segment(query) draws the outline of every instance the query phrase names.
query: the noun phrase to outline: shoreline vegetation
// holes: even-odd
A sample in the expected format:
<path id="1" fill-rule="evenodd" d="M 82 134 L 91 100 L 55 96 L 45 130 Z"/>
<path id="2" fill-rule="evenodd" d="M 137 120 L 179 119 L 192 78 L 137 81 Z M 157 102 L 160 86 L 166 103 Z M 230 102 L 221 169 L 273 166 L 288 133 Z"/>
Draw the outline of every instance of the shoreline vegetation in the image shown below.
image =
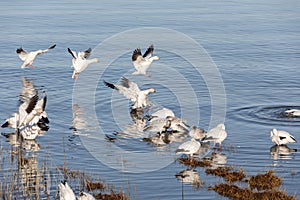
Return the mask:
<path id="1" fill-rule="evenodd" d="M 206 167 L 205 172 L 207 176 L 211 175 L 223 178 L 225 182 L 221 183 L 217 183 L 213 186 L 210 186 L 206 189 L 216 191 L 220 195 L 231 199 L 242 200 L 254 200 L 258 199 L 273 200 L 296 200 L 297 195 L 289 195 L 286 191 L 281 188 L 283 179 L 279 176 L 275 175 L 273 170 L 269 170 L 264 173 L 259 173 L 253 176 L 247 176 L 247 175 L 243 168 L 237 169 L 233 166 L 220 166 L 215 168 L 211 165 L 209 161 L 205 160 L 204 161 L 196 159 L 179 158 L 177 161 L 186 166 L 189 166 L 193 168 L 198 167 Z"/>
<path id="2" fill-rule="evenodd" d="M 86 172 L 68 167 L 66 160 L 66 154 L 64 151 L 64 163 L 61 165 L 54 164 L 50 154 L 39 160 L 37 153 L 40 149 L 40 145 L 34 140 L 26 140 L 19 143 L 16 140 L 13 144 L 11 140 L 9 145 L 0 144 L 1 156 L 0 168 L 3 173 L 0 179 L 0 199 L 6 199 L 10 200 L 18 198 L 33 199 L 59 199 L 59 183 L 65 180 L 69 183 L 75 194 L 79 194 L 82 190 L 91 194 L 97 199 L 124 200 L 135 199 L 130 192 L 130 183 L 125 181 L 121 187 L 117 187 L 94 175 L 90 172 Z M 220 195 L 232 199 L 242 200 L 247 199 L 269 199 L 276 200 L 278 199 L 295 200 L 297 196 L 288 194 L 282 187 L 283 178 L 278 176 L 271 170 L 251 176 L 247 175 L 247 172 L 242 168 L 237 169 L 233 166 L 229 166 L 226 164 L 218 166 L 214 165 L 211 159 L 207 158 L 200 159 L 196 158 L 189 159 L 189 158 L 180 157 L 175 161 L 189 168 L 188 172 L 175 174 L 177 178 L 181 178 L 183 184 L 183 179 L 191 176 L 198 175 L 194 180 L 190 179 L 190 183 L 196 190 L 205 189 L 209 191 L 214 191 Z M 200 176 L 195 169 L 202 168 L 207 176 L 221 177 L 222 182 L 219 181 L 212 185 L 205 186 L 205 180 L 200 180 Z"/>

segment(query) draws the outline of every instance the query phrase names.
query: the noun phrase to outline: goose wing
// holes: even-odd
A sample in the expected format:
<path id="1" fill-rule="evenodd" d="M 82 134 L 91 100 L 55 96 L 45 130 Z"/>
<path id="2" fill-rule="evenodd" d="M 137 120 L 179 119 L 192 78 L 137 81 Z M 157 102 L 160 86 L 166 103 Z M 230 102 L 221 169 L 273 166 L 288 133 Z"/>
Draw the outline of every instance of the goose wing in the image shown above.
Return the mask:
<path id="1" fill-rule="evenodd" d="M 134 50 L 132 56 L 132 60 L 133 62 L 138 60 L 139 57 L 142 57 L 142 54 L 140 49 L 138 48 Z"/>
<path id="2" fill-rule="evenodd" d="M 143 56 L 145 59 L 150 59 L 148 58 L 152 57 L 154 49 L 154 46 L 152 45 L 150 45 L 146 52 L 145 52 Z"/>
<path id="3" fill-rule="evenodd" d="M 78 59 L 77 58 L 76 52 L 71 50 L 72 49 L 68 48 L 68 52 L 71 54 L 74 59 Z"/>
<path id="4" fill-rule="evenodd" d="M 139 95 L 140 90 L 137 85 L 137 84 L 131 81 L 124 77 L 122 77 L 121 80 L 121 85 L 117 85 L 104 81 L 104 84 L 109 87 L 118 91 L 122 94 L 127 98 L 134 102 L 137 101 L 138 93 Z"/>
<path id="5" fill-rule="evenodd" d="M 79 56 L 83 58 L 84 59 L 88 59 L 91 53 L 92 49 L 90 48 L 88 49 L 83 52 L 79 52 Z"/>

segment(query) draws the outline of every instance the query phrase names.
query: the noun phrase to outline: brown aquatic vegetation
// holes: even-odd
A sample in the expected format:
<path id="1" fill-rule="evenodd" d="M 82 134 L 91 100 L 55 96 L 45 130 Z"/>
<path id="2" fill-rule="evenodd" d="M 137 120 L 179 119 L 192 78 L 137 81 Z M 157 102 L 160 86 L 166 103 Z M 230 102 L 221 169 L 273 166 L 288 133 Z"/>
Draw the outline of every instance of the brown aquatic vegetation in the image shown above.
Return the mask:
<path id="1" fill-rule="evenodd" d="M 93 182 L 88 180 L 84 181 L 86 182 L 86 187 L 88 191 L 93 190 L 98 190 L 96 189 L 102 190 L 106 189 L 106 187 L 103 183 L 99 182 Z"/>
<path id="2" fill-rule="evenodd" d="M 130 199 L 127 195 L 122 192 L 116 193 L 113 191 L 112 190 L 110 194 L 104 194 L 100 193 L 95 195 L 96 200 L 97 199 L 108 200 L 128 200 Z"/>
<path id="3" fill-rule="evenodd" d="M 211 163 L 209 161 L 205 160 L 204 161 L 200 160 L 200 161 L 196 159 L 192 158 L 194 159 L 184 158 L 178 158 L 177 160 L 181 163 L 187 166 L 194 167 L 192 168 L 197 167 L 211 167 Z"/>
<path id="4" fill-rule="evenodd" d="M 211 174 L 217 176 L 223 177 L 226 181 L 232 182 L 241 181 L 246 177 L 243 169 L 241 169 L 238 171 L 230 171 L 234 169 L 233 168 L 232 165 L 231 167 L 219 167 L 215 169 L 211 169 L 209 168 L 205 170 L 206 174 Z"/>
<path id="5" fill-rule="evenodd" d="M 261 192 L 250 190 L 252 189 L 245 188 L 241 188 L 235 185 L 231 184 L 223 183 L 225 184 L 217 184 L 213 187 L 210 187 L 207 189 L 216 191 L 218 193 L 223 196 L 232 198 L 240 200 L 255 200 L 259 199 L 264 200 L 295 200 L 297 196 L 292 196 L 288 195 L 285 191 L 281 191 L 271 190 Z"/>
<path id="6" fill-rule="evenodd" d="M 255 176 L 251 176 L 248 183 L 251 189 L 255 189 L 255 187 L 258 191 L 263 190 L 274 189 L 280 186 L 282 181 L 281 182 L 281 178 L 273 174 L 273 171 L 269 170 L 271 171 L 268 171 L 264 174 L 259 174 Z"/>

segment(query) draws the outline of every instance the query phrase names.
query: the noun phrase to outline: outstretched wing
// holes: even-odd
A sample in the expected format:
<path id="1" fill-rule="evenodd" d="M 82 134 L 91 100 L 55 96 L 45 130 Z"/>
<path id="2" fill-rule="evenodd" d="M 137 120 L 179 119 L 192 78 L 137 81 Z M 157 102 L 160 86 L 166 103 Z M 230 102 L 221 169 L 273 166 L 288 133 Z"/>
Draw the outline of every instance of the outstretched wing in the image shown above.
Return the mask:
<path id="1" fill-rule="evenodd" d="M 142 56 L 141 50 L 138 48 L 134 50 L 132 56 L 132 60 L 133 62 L 137 60 L 139 56 Z"/>
<path id="2" fill-rule="evenodd" d="M 74 59 L 77 59 L 76 52 L 71 50 L 72 49 L 68 48 L 68 52 L 71 54 Z"/>
<path id="3" fill-rule="evenodd" d="M 55 48 L 56 46 L 56 44 L 55 44 L 51 46 L 50 47 L 42 51 L 42 53 L 44 53 L 50 50 Z"/>
<path id="4" fill-rule="evenodd" d="M 137 100 L 138 95 L 140 91 L 140 90 L 137 85 L 137 84 L 131 81 L 124 77 L 122 77 L 121 80 L 121 85 L 117 85 L 110 83 L 104 81 L 104 84 L 109 87 L 118 91 L 122 94 L 127 98 L 134 102 L 138 101 Z"/>
<path id="5" fill-rule="evenodd" d="M 150 45 L 146 52 L 145 52 L 143 56 L 145 59 L 150 59 L 148 58 L 152 57 L 153 52 L 154 50 L 154 46 L 152 45 Z"/>

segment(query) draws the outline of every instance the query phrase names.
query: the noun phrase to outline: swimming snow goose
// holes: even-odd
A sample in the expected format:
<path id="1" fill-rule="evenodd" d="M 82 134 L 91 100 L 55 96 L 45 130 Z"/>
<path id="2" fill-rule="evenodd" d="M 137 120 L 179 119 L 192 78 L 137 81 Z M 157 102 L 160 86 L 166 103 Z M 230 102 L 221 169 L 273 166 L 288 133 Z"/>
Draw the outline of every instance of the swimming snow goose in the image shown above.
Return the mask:
<path id="1" fill-rule="evenodd" d="M 175 154 L 184 154 L 189 155 L 190 158 L 192 158 L 192 157 L 199 149 L 201 145 L 200 142 L 196 141 L 195 138 L 191 138 L 191 140 L 183 143 L 184 144 L 181 144 L 175 152 L 177 153 Z"/>
<path id="2" fill-rule="evenodd" d="M 208 131 L 206 135 L 203 139 L 202 141 L 204 142 L 213 141 L 214 143 L 214 148 L 218 142 L 218 144 L 219 144 L 222 149 L 222 142 L 226 139 L 227 135 L 227 132 L 225 130 L 225 125 L 223 124 L 219 124 L 214 128 L 213 128 L 209 131 Z"/>
<path id="3" fill-rule="evenodd" d="M 289 109 L 291 110 L 286 110 L 284 113 L 289 117 L 300 117 L 300 110 L 298 109 Z"/>
<path id="4" fill-rule="evenodd" d="M 36 67 L 32 65 L 33 61 L 36 59 L 37 55 L 42 54 L 54 48 L 55 48 L 56 44 L 55 44 L 50 47 L 44 50 L 40 50 L 29 52 L 26 51 L 21 48 L 18 48 L 16 51 L 16 52 L 19 56 L 19 58 L 23 61 L 24 61 L 21 67 L 21 68 L 32 67 L 30 68 L 34 68 Z"/>
<path id="5" fill-rule="evenodd" d="M 273 129 L 270 133 L 270 135 L 271 141 L 278 145 L 284 145 L 290 143 L 295 143 L 296 141 L 296 139 L 289 133 L 285 131 L 281 130 Z"/>
<path id="6" fill-rule="evenodd" d="M 83 71 L 92 63 L 96 63 L 100 61 L 98 58 L 88 59 L 91 53 L 92 49 L 90 48 L 86 50 L 83 52 L 78 52 L 78 54 L 75 53 L 77 52 L 70 50 L 72 49 L 68 48 L 68 52 L 72 55 L 73 59 L 72 60 L 72 66 L 74 69 L 73 73 L 72 78 L 76 80 L 77 78 L 78 80 L 78 75 Z"/>
<path id="7" fill-rule="evenodd" d="M 104 84 L 109 87 L 118 91 L 122 94 L 127 98 L 131 100 L 134 104 L 131 108 L 134 109 L 144 108 L 150 104 L 147 97 L 148 97 L 148 94 L 151 93 L 156 92 L 156 90 L 152 88 L 144 90 L 140 90 L 137 84 L 136 83 L 131 81 L 124 77 L 122 77 L 121 80 L 121 84 L 119 85 L 117 85 L 104 81 Z"/>
<path id="8" fill-rule="evenodd" d="M 132 58 L 132 62 L 136 70 L 136 71 L 132 73 L 136 75 L 141 74 L 145 76 L 149 76 L 146 72 L 148 68 L 149 68 L 153 61 L 154 60 L 158 60 L 161 58 L 157 56 L 153 56 L 154 47 L 155 46 L 151 45 L 144 54 L 145 55 L 142 55 L 141 50 L 138 48 L 133 51 Z"/>

